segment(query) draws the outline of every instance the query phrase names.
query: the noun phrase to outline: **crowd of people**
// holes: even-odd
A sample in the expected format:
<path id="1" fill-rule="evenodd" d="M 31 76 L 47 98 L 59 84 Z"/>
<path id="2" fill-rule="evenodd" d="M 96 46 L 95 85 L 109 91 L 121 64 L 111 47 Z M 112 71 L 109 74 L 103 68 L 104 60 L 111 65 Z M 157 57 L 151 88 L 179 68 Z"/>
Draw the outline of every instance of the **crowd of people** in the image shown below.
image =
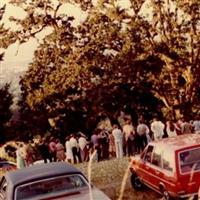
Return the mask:
<path id="1" fill-rule="evenodd" d="M 193 121 L 188 121 L 184 118 L 180 118 L 177 122 L 172 121 L 168 121 L 164 123 L 160 120 L 158 118 L 154 118 L 149 124 L 146 124 L 143 119 L 140 119 L 136 127 L 133 126 L 131 118 L 127 118 L 124 120 L 124 124 L 120 126 L 120 123 L 113 124 L 111 130 L 101 129 L 96 129 L 93 133 L 90 138 L 87 138 L 86 135 L 81 132 L 67 136 L 65 140 L 61 142 L 58 138 L 52 137 L 40 138 L 38 142 L 34 142 L 30 140 L 28 143 L 20 143 L 16 153 L 17 160 L 17 164 L 18 168 L 31 165 L 37 160 L 42 160 L 46 163 L 49 162 L 62 161 L 66 161 L 70 163 L 76 163 L 85 162 L 89 161 L 91 155 L 95 150 L 95 155 L 93 159 L 98 162 L 98 161 L 113 158 L 121 158 L 124 156 L 130 156 L 142 152 L 145 147 L 150 141 L 155 140 L 159 140 L 164 137 L 174 137 L 178 135 L 185 134 L 200 134 L 200 118 L 198 117 Z"/>

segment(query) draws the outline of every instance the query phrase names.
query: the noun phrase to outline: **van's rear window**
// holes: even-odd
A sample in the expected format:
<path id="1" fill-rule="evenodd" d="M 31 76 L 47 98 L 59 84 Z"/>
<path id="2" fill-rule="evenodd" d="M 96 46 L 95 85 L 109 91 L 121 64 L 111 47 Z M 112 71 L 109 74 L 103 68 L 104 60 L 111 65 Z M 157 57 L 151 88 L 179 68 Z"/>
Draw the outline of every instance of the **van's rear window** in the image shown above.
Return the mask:
<path id="1" fill-rule="evenodd" d="M 200 147 L 197 148 L 183 151 L 179 153 L 180 169 L 181 173 L 190 173 L 195 171 L 199 171 L 200 169 Z"/>

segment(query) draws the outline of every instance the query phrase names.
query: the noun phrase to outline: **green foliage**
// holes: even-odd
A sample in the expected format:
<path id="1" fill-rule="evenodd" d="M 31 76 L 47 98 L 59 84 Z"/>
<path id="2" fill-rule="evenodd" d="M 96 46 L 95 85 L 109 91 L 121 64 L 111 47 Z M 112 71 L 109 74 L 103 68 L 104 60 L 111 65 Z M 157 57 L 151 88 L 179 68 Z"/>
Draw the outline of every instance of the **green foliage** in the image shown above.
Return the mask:
<path id="1" fill-rule="evenodd" d="M 10 92 L 9 91 L 10 85 L 8 84 L 6 84 L 0 88 L 0 127 L 2 127 L 7 122 L 8 122 L 12 115 L 11 113 L 10 106 L 11 106 L 13 102 L 13 98 Z"/>
<path id="2" fill-rule="evenodd" d="M 2 132 L 4 129 L 6 124 L 10 119 L 12 117 L 12 113 L 10 109 L 11 104 L 12 106 L 13 101 L 13 97 L 9 91 L 10 85 L 8 84 L 3 85 L 5 86 L 1 86 L 0 91 L 0 131 Z M 2 138 L 3 140 L 3 136 L 1 133 L 0 139 L 1 137 L 1 141 L 3 141 Z"/>
<path id="3" fill-rule="evenodd" d="M 47 28 L 51 28 L 52 32 L 46 35 L 38 48 L 26 74 L 21 78 L 23 116 L 31 115 L 36 117 L 41 116 L 46 123 L 50 120 L 53 128 L 63 127 L 61 131 L 75 131 L 79 128 L 89 128 L 95 121 L 95 116 L 105 113 L 110 117 L 115 116 L 120 109 L 127 108 L 135 115 L 145 115 L 148 120 L 155 114 L 162 113 L 165 117 L 176 118 L 183 114 L 195 115 L 200 109 L 199 105 L 200 90 L 199 85 L 200 75 L 199 71 L 200 67 L 199 56 L 200 51 L 199 22 L 199 0 L 188 2 L 163 0 L 149 2 L 149 18 L 142 15 L 143 6 L 147 6 L 145 1 L 131 0 L 131 6 L 129 10 L 123 8 L 118 5 L 116 0 L 99 0 L 95 6 L 89 1 L 70 0 L 62 1 L 38 0 L 29 2 L 16 0 L 11 0 L 13 4 L 19 6 L 25 10 L 28 15 L 21 21 L 12 16 L 11 20 L 21 25 L 21 29 L 14 33 L 10 32 L 5 37 L 17 36 L 12 40 L 8 40 L 12 43 L 17 40 L 22 43 L 33 37 Z M 73 25 L 74 17 L 59 13 L 59 9 L 66 3 L 79 5 L 83 12 L 87 11 L 87 19 L 76 26 Z M 2 48 L 7 45 L 0 45 Z"/>

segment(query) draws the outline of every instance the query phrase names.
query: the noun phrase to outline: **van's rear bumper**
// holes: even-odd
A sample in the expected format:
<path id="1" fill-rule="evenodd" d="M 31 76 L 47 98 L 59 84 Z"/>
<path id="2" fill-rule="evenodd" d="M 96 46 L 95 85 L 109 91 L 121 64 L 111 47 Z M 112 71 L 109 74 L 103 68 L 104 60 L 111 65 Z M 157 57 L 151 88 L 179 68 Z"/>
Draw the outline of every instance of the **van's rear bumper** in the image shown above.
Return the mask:
<path id="1" fill-rule="evenodd" d="M 178 197 L 181 198 L 188 198 L 191 197 L 189 198 L 194 197 L 194 199 L 198 199 L 197 196 L 198 198 L 198 193 L 192 193 L 188 194 L 178 194 Z M 191 198 L 191 200 L 192 200 L 192 199 Z"/>

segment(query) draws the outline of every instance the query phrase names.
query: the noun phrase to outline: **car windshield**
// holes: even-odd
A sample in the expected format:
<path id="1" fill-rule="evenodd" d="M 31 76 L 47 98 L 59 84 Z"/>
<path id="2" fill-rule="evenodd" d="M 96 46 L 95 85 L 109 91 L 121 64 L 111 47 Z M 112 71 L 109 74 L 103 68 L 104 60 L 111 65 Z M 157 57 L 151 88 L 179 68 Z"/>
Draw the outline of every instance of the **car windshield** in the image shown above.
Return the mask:
<path id="1" fill-rule="evenodd" d="M 198 171 L 200 170 L 200 147 L 197 148 L 183 151 L 179 153 L 180 169 L 181 173 L 189 173 L 193 172 Z"/>
<path id="2" fill-rule="evenodd" d="M 88 187 L 88 185 L 85 179 L 85 178 L 80 175 L 69 175 L 65 176 L 59 177 L 54 178 L 46 179 L 35 182 L 34 182 L 20 186 L 17 188 L 15 194 L 16 200 L 22 200 L 31 198 L 32 199 L 36 199 L 44 197 L 51 197 L 62 194 L 68 194 L 76 192 L 78 192 L 79 194 L 80 188 L 87 187 Z"/>

